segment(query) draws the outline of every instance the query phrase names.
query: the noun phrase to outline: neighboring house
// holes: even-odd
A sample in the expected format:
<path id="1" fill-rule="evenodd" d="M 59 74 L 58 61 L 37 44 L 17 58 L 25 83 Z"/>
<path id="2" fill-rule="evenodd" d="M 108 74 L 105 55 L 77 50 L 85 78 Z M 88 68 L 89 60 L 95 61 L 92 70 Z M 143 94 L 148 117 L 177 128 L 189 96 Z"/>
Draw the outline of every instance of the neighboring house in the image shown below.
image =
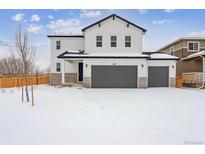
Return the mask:
<path id="1" fill-rule="evenodd" d="M 84 87 L 103 88 L 135 88 L 158 87 L 175 87 L 175 75 L 176 69 L 175 65 L 178 58 L 167 54 L 151 53 L 143 53 L 143 36 L 147 30 L 117 15 L 113 14 L 82 29 L 82 35 L 48 35 L 51 42 L 51 85 L 60 85 L 68 83 L 73 83 L 77 82 L 82 83 Z"/>
<path id="2" fill-rule="evenodd" d="M 189 56 L 191 55 L 202 51 L 205 50 L 205 38 L 201 37 L 182 37 L 172 42 L 157 50 L 157 52 L 162 52 L 179 57 L 181 60 L 177 62 L 176 69 L 176 75 L 182 75 L 182 73 L 193 72 L 202 72 L 203 70 L 203 63 L 202 56 Z"/>

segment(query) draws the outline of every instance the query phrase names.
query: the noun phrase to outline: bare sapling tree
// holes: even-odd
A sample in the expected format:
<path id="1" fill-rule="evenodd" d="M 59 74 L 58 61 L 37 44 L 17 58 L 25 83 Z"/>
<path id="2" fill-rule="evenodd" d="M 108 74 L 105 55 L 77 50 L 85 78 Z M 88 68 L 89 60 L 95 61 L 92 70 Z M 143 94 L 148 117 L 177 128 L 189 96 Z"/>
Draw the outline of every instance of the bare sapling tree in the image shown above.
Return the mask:
<path id="1" fill-rule="evenodd" d="M 28 81 L 27 76 L 32 72 L 34 68 L 29 66 L 34 66 L 35 59 L 36 53 L 36 49 L 35 45 L 30 42 L 28 36 L 27 31 L 22 28 L 21 23 L 19 23 L 16 30 L 15 34 L 14 45 L 14 50 L 12 51 L 15 51 L 21 60 L 23 65 L 23 73 L 25 84 L 25 90 L 26 94 L 27 102 L 29 102 L 28 85 Z"/>
<path id="2" fill-rule="evenodd" d="M 13 57 L 6 57 L 1 59 L 0 60 L 0 75 L 6 76 L 9 75 L 13 76 L 17 75 L 21 75 L 23 74 L 23 70 L 22 67 L 23 69 L 22 65 L 23 67 L 21 60 L 21 59 Z"/>

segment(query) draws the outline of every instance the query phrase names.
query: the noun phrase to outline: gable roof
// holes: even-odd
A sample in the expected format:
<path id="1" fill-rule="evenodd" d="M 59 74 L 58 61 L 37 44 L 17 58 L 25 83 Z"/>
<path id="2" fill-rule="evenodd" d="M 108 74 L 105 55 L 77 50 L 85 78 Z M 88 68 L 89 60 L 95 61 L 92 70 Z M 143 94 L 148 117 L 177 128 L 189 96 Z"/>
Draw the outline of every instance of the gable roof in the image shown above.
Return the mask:
<path id="1" fill-rule="evenodd" d="M 100 23 L 101 22 L 102 22 L 112 17 L 116 17 L 124 21 L 125 22 L 126 22 L 131 25 L 142 30 L 144 32 L 148 31 L 147 30 L 129 21 L 115 14 L 113 14 L 111 15 L 106 17 L 90 25 L 89 25 L 81 30 L 84 32 L 87 28 L 88 29 Z"/>
<path id="2" fill-rule="evenodd" d="M 193 41 L 198 40 L 205 40 L 205 37 L 181 37 L 173 41 L 162 47 L 155 51 L 157 51 L 158 52 L 170 46 L 174 45 L 174 44 L 183 40 L 189 40 Z"/>

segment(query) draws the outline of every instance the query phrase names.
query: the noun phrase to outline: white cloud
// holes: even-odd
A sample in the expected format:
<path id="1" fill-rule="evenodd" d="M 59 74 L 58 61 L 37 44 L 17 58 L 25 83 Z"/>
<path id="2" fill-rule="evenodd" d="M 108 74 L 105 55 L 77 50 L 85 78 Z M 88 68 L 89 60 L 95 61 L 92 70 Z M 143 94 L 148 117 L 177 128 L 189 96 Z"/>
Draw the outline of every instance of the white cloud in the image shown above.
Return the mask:
<path id="1" fill-rule="evenodd" d="M 10 40 L 0 39 L 0 58 L 6 57 L 10 55 L 10 49 L 9 51 L 10 47 L 12 47 L 13 43 L 14 42 Z"/>
<path id="2" fill-rule="evenodd" d="M 175 12 L 175 9 L 165 9 L 164 12 L 167 13 L 171 13 Z"/>
<path id="3" fill-rule="evenodd" d="M 20 21 L 24 19 L 25 15 L 21 13 L 17 14 L 16 15 L 12 17 L 12 20 L 16 21 Z"/>
<path id="4" fill-rule="evenodd" d="M 51 15 L 49 15 L 48 17 L 49 19 L 53 19 L 55 18 Z"/>
<path id="5" fill-rule="evenodd" d="M 43 31 L 43 26 L 42 25 L 38 25 L 30 24 L 29 27 L 26 28 L 27 31 L 35 34 L 38 34 Z"/>
<path id="6" fill-rule="evenodd" d="M 159 25 L 164 24 L 173 23 L 175 21 L 172 19 L 164 19 L 160 20 L 152 21 L 152 24 L 156 25 L 159 24 Z"/>
<path id="7" fill-rule="evenodd" d="M 148 10 L 146 9 L 140 9 L 138 10 L 140 14 L 144 14 L 148 12 Z"/>
<path id="8" fill-rule="evenodd" d="M 36 21 L 36 22 L 40 21 L 40 17 L 36 14 L 34 14 L 33 16 L 32 14 L 31 21 Z"/>
<path id="9" fill-rule="evenodd" d="M 6 40 L 0 39 L 0 46 L 8 47 L 12 46 L 12 41 L 8 40 Z"/>
<path id="10" fill-rule="evenodd" d="M 93 18 L 98 17 L 102 15 L 101 11 L 97 10 L 96 11 L 92 10 L 81 10 L 80 13 L 80 17 L 83 18 Z"/>
<path id="11" fill-rule="evenodd" d="M 189 36 L 200 37 L 205 37 L 205 30 L 201 31 L 195 32 L 191 32 L 187 35 Z"/>
<path id="12" fill-rule="evenodd" d="M 62 19 L 61 19 L 54 21 L 50 21 L 50 22 L 47 26 L 47 28 L 51 30 L 55 33 L 60 34 L 80 34 L 81 32 L 80 22 L 78 19 L 66 19 L 68 20 Z"/>
<path id="13" fill-rule="evenodd" d="M 81 29 L 83 28 L 81 27 L 66 27 L 68 28 L 55 29 L 53 32 L 57 34 L 66 34 L 71 35 L 78 34 L 82 34 Z"/>

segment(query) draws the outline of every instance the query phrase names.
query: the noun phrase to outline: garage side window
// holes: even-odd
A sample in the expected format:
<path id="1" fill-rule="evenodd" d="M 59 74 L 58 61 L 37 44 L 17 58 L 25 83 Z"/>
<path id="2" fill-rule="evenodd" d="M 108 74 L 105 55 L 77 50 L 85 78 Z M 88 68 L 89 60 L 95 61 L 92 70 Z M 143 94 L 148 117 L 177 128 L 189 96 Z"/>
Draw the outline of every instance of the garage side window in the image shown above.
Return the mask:
<path id="1" fill-rule="evenodd" d="M 102 47 L 102 36 L 96 36 L 96 47 Z"/>
<path id="2" fill-rule="evenodd" d="M 56 63 L 56 72 L 60 72 L 61 70 L 61 63 Z"/>
<path id="3" fill-rule="evenodd" d="M 125 47 L 131 47 L 131 36 L 125 36 Z"/>
<path id="4" fill-rule="evenodd" d="M 56 49 L 59 50 L 61 49 L 61 42 L 60 41 L 56 41 Z"/>
<path id="5" fill-rule="evenodd" d="M 111 36 L 111 47 L 116 47 L 117 45 L 117 36 Z"/>
<path id="6" fill-rule="evenodd" d="M 199 42 L 188 42 L 188 51 L 199 51 Z"/>

